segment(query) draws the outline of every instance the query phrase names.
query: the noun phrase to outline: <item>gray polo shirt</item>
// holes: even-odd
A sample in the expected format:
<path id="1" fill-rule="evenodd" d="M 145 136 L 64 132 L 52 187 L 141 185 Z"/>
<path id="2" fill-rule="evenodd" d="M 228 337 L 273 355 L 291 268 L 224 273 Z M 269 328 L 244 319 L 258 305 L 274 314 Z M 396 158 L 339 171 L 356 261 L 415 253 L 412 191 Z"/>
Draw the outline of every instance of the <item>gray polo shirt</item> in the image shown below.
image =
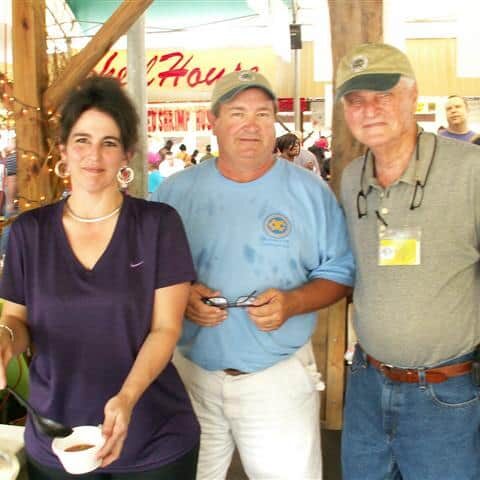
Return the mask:
<path id="1" fill-rule="evenodd" d="M 374 176 L 374 167 L 372 155 L 352 161 L 342 174 L 341 199 L 345 211 L 357 268 L 354 296 L 354 326 L 361 345 L 372 356 L 384 362 L 401 367 L 432 366 L 471 351 L 480 341 L 480 276 L 479 253 L 480 223 L 480 149 L 476 146 L 439 137 L 429 133 L 422 133 L 409 165 L 400 179 L 385 189 L 378 184 Z M 421 229 L 421 264 L 412 266 L 378 266 L 379 230 L 386 228 L 375 212 L 378 211 L 390 228 L 417 227 Z M 359 218 L 357 208 L 357 197 L 361 188 L 367 196 L 365 204 L 367 215 Z M 424 187 L 417 187 L 414 203 L 419 208 L 410 209 L 417 179 Z"/>

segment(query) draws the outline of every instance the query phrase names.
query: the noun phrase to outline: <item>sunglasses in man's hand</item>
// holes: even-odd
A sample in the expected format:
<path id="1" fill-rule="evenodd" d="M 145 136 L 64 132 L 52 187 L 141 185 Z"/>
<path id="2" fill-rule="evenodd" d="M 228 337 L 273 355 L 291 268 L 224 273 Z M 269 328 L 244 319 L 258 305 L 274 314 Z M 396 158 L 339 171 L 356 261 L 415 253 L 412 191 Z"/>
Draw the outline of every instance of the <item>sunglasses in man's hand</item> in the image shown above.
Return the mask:
<path id="1" fill-rule="evenodd" d="M 202 301 L 207 305 L 223 309 L 230 308 L 237 308 L 255 306 L 253 304 L 256 299 L 255 295 L 257 292 L 255 290 L 248 295 L 238 297 L 235 301 L 231 302 L 227 298 L 219 296 L 215 297 L 202 297 Z"/>

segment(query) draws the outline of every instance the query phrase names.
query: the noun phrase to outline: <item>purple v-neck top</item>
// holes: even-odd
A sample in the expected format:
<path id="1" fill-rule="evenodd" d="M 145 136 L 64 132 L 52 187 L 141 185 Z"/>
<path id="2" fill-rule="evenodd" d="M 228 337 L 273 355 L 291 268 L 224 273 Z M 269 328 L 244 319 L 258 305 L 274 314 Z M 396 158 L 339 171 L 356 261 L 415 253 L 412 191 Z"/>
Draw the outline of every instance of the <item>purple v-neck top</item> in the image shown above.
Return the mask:
<path id="1" fill-rule="evenodd" d="M 169 206 L 125 196 L 117 224 L 109 245 L 92 270 L 86 269 L 77 259 L 72 251 L 62 224 L 63 201 L 24 213 L 14 222 L 10 235 L 0 292 L 2 298 L 27 306 L 28 320 L 34 352 L 30 368 L 30 402 L 41 414 L 69 425 L 97 425 L 103 423 L 105 402 L 119 391 L 150 329 L 155 289 L 193 280 L 195 275 L 190 252 L 182 224 L 177 212 Z M 145 392 L 135 407 L 121 457 L 103 471 L 116 472 L 130 472 L 154 469 L 178 459 L 199 443 L 199 427 L 184 387 L 173 365 L 170 361 L 165 369 Z M 38 432 L 29 419 L 26 429 L 25 441 L 28 454 L 45 466 L 62 468 L 51 448 L 51 439 Z"/>

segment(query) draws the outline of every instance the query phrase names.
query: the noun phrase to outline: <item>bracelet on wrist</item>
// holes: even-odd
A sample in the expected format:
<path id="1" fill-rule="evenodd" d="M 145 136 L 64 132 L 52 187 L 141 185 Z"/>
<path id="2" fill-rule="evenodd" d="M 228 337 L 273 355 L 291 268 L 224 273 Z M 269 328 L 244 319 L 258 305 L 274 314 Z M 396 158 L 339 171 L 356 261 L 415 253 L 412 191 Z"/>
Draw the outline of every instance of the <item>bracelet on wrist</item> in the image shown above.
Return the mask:
<path id="1" fill-rule="evenodd" d="M 11 341 L 13 344 L 15 340 L 15 336 L 13 330 L 8 326 L 4 324 L 0 324 L 0 330 L 4 330 L 7 331 L 10 336 Z"/>

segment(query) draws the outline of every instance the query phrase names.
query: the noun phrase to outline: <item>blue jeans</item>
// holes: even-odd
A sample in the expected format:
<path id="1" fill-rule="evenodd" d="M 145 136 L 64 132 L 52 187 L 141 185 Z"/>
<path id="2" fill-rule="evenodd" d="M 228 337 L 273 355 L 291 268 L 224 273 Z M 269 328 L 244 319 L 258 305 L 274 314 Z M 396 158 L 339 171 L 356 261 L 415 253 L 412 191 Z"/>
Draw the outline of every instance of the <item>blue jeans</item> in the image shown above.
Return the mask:
<path id="1" fill-rule="evenodd" d="M 470 373 L 436 384 L 393 382 L 368 363 L 364 352 L 357 345 L 349 376 L 345 404 L 342 444 L 343 480 L 480 480 L 480 388 L 473 385 Z M 471 359 L 472 353 L 443 364 L 457 363 Z"/>

